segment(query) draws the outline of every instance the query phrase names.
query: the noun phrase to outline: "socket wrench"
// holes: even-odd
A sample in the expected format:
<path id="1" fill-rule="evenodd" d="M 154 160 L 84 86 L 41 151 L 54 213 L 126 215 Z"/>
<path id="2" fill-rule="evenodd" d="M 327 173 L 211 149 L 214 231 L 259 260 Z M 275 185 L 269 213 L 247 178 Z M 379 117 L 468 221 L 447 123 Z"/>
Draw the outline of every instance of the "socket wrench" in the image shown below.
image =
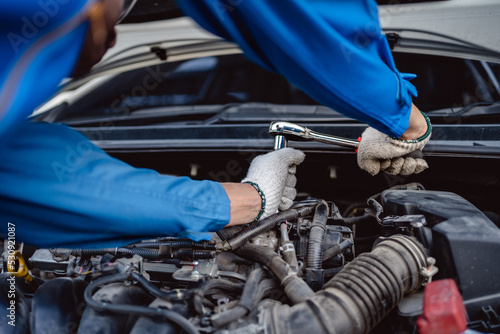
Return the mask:
<path id="1" fill-rule="evenodd" d="M 346 147 L 357 149 L 360 141 L 357 140 L 319 133 L 302 126 L 293 123 L 281 121 L 271 122 L 269 129 L 269 134 L 275 137 L 274 150 L 283 149 L 281 148 L 287 147 L 288 140 L 307 141 L 314 141 Z"/>

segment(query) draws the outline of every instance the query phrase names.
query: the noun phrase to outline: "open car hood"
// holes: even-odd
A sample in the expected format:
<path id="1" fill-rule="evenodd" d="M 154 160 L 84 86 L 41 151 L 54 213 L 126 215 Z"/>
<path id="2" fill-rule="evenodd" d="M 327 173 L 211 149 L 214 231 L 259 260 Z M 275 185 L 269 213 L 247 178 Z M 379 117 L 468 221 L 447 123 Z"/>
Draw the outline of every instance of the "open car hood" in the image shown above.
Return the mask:
<path id="1" fill-rule="evenodd" d="M 387 36 L 395 51 L 459 57 L 500 63 L 500 37 L 498 33 L 500 29 L 500 2 L 496 0 L 444 0 L 410 4 L 386 5 L 379 5 L 379 13 L 380 21 L 383 31 Z M 168 48 L 182 44 L 182 40 L 213 40 L 219 38 L 202 29 L 188 17 L 183 17 L 166 20 L 146 22 L 138 24 L 127 24 L 118 26 L 118 38 L 116 46 L 107 53 L 102 62 L 94 67 L 92 75 L 134 62 L 138 65 L 138 55 L 150 54 L 146 57 L 149 62 L 160 62 L 162 61 L 150 53 L 151 47 L 156 45 Z M 140 46 L 135 42 L 139 39 L 144 43 Z M 368 26 L 363 31 L 369 32 Z M 175 31 L 174 35 L 168 32 Z"/>
<path id="2" fill-rule="evenodd" d="M 497 33 L 500 29 L 500 2 L 495 0 L 449 0 L 410 4 L 385 5 L 379 6 L 379 17 L 382 28 L 396 51 L 407 52 L 433 54 L 445 56 L 460 56 L 472 59 L 499 62 L 500 58 L 500 37 Z"/>
<path id="3" fill-rule="evenodd" d="M 500 0 L 444 0 L 410 4 L 380 5 L 379 10 L 380 23 L 394 51 L 402 52 L 455 57 L 500 63 L 500 38 L 497 32 L 500 31 Z M 241 53 L 237 45 L 229 43 L 199 27 L 191 18 L 184 16 L 161 20 L 138 23 L 122 24 L 117 27 L 118 33 L 116 45 L 105 55 L 103 60 L 93 68 L 90 74 L 85 77 L 67 82 L 57 98 L 37 112 L 41 112 L 65 100 L 67 94 L 72 95 L 72 90 L 96 78 L 119 73 L 124 71 L 163 63 L 167 57 L 169 62 L 202 55 L 211 56 L 215 49 L 219 55 L 223 48 L 228 53 Z M 371 32 L 368 26 L 359 31 Z"/>

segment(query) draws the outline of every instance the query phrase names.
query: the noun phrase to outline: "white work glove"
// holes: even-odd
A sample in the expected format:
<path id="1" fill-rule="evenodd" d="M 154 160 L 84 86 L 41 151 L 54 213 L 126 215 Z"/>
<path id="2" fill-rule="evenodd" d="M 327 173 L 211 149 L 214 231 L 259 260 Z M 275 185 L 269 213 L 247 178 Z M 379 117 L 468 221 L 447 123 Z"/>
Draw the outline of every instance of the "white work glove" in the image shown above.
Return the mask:
<path id="1" fill-rule="evenodd" d="M 298 150 L 291 148 L 284 148 L 282 149 L 258 156 L 252 161 L 246 176 L 241 182 L 256 185 L 256 190 L 260 189 L 265 199 L 265 204 L 264 211 L 260 219 L 262 219 L 276 213 L 277 209 L 284 210 L 290 208 L 296 195 L 295 185 L 297 180 L 295 174 L 297 165 L 301 163 L 305 158 L 305 154 Z"/>
<path id="2" fill-rule="evenodd" d="M 415 140 L 401 140 L 390 137 L 370 127 L 363 132 L 357 153 L 357 159 L 359 167 L 372 175 L 376 175 L 381 171 L 394 175 L 404 175 L 417 174 L 428 168 L 427 162 L 423 159 L 423 155 L 417 150 L 421 150 L 430 139 L 431 131 L 431 125 L 428 121 L 428 130 L 425 135 Z"/>

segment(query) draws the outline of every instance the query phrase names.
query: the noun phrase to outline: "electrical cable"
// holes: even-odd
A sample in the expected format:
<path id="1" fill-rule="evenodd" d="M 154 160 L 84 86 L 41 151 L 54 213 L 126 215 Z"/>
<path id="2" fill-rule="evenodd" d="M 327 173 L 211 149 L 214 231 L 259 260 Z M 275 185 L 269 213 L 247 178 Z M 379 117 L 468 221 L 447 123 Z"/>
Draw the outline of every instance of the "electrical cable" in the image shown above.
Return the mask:
<path id="1" fill-rule="evenodd" d="M 128 274 L 117 274 L 115 275 L 102 277 L 94 281 L 87 286 L 84 292 L 84 299 L 88 306 L 99 312 L 109 312 L 125 314 L 133 314 L 143 316 L 158 317 L 162 317 L 174 323 L 190 334 L 199 334 L 198 329 L 185 318 L 179 314 L 175 312 L 160 308 L 153 308 L 141 306 L 129 305 L 115 305 L 97 301 L 92 298 L 93 292 L 103 285 L 118 282 L 122 282 L 133 278 L 133 273 Z"/>

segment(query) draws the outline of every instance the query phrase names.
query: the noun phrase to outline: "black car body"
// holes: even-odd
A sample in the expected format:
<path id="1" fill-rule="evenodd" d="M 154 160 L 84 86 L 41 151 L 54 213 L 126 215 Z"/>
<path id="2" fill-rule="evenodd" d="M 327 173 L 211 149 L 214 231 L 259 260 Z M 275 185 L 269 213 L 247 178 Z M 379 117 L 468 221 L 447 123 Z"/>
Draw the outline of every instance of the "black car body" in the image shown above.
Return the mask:
<path id="1" fill-rule="evenodd" d="M 276 333 L 280 332 L 377 333 L 417 332 L 416 319 L 422 312 L 423 284 L 431 275 L 434 280 L 450 278 L 456 282 L 467 311 L 469 329 L 500 333 L 500 229 L 500 52 L 500 45 L 482 45 L 436 32 L 428 21 L 429 30 L 398 26 L 412 10 L 394 5 L 381 8 L 381 19 L 399 71 L 418 74 L 413 83 L 420 89 L 415 104 L 425 111 L 433 124 L 432 139 L 423 151 L 430 168 L 421 174 L 409 176 L 370 175 L 358 168 L 354 149 L 311 141 L 289 141 L 289 146 L 303 150 L 308 157 L 298 169 L 297 199 L 292 212 L 267 220 L 257 228 L 224 229 L 206 243 L 173 238 L 159 238 L 113 250 L 37 250 L 29 259 L 29 266 L 47 280 L 35 294 L 25 288 L 25 303 L 31 306 L 31 327 L 34 332 L 51 325 L 62 329 L 70 323 L 77 332 L 168 333 L 197 330 L 209 333 Z M 122 47 L 95 68 L 88 78 L 66 84 L 59 96 L 34 117 L 35 121 L 63 122 L 77 129 L 113 156 L 137 167 L 151 168 L 168 175 L 187 175 L 194 179 L 240 182 L 254 156 L 273 150 L 274 139 L 268 132 L 270 122 L 285 121 L 299 124 L 318 132 L 356 140 L 367 126 L 320 105 L 281 77 L 247 61 L 236 46 L 200 31 L 183 18 L 176 23 L 193 34 L 185 38 L 163 41 L 151 36 L 142 46 Z M 435 9 L 428 3 L 413 5 L 423 18 Z M 474 5 L 488 12 L 499 7 L 484 0 Z M 300 282 L 288 279 L 282 265 L 292 268 Z M 297 261 L 291 261 L 283 254 L 292 246 Z M 317 247 L 318 220 L 323 232 Z M 436 3 L 453 8 L 453 0 Z M 304 285 L 316 292 L 312 298 Z M 403 274 L 412 274 L 411 284 Z M 413 293 L 401 301 L 402 293 Z M 78 268 L 88 272 L 79 276 Z"/>

